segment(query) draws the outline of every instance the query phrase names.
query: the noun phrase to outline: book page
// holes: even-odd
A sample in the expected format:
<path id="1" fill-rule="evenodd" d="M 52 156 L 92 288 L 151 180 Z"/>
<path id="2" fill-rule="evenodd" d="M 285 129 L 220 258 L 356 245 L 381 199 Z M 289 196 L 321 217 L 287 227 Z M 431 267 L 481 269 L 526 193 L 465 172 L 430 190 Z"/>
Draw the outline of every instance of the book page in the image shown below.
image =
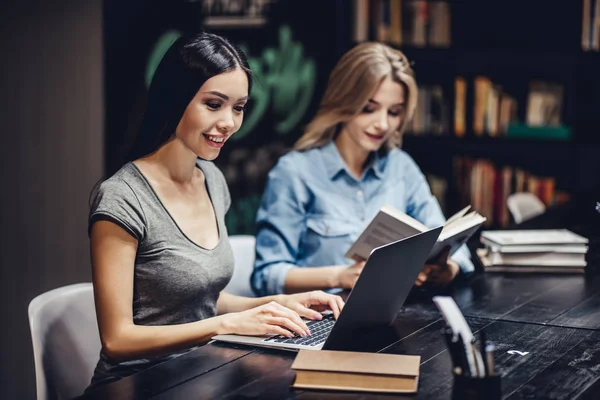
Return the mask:
<path id="1" fill-rule="evenodd" d="M 454 221 L 458 220 L 467 214 L 468 210 L 472 207 L 469 205 L 458 212 L 456 213 L 448 219 L 444 225 L 445 226 L 452 224 Z"/>
<path id="2" fill-rule="evenodd" d="M 585 238 L 565 229 L 549 229 L 545 230 L 527 230 L 485 231 L 481 234 L 481 238 L 499 245 L 514 245 L 537 244 L 567 244 L 588 243 L 588 239 Z"/>
<path id="3" fill-rule="evenodd" d="M 459 231 L 455 234 L 442 239 L 438 238 L 438 240 L 432 249 L 428 258 L 428 260 L 435 258 L 446 246 L 450 246 L 449 256 L 453 255 L 463 244 L 467 242 L 472 235 L 479 229 L 481 223 L 478 223 L 465 230 Z"/>
<path id="4" fill-rule="evenodd" d="M 375 217 L 351 247 L 345 255 L 347 258 L 365 260 L 370 256 L 372 250 L 377 247 L 420 233 L 421 231 L 414 227 L 381 210 Z"/>
<path id="5" fill-rule="evenodd" d="M 445 241 L 450 238 L 457 235 L 462 232 L 467 230 L 475 226 L 483 224 L 487 219 L 474 211 L 463 217 L 457 220 L 453 221 L 453 223 L 449 225 L 445 225 L 438 239 L 439 242 Z"/>
<path id="6" fill-rule="evenodd" d="M 493 265 L 515 265 L 538 266 L 558 266 L 567 267 L 571 266 L 578 267 L 583 267 L 587 265 L 584 254 L 554 253 L 536 253 L 514 254 L 503 254 L 494 252 L 490 252 L 487 257 Z"/>
<path id="7" fill-rule="evenodd" d="M 468 221 L 472 220 L 473 218 L 477 218 L 482 216 L 475 211 L 473 211 L 461 217 L 455 219 L 451 221 L 444 224 L 444 229 L 447 231 L 458 229 L 460 230 L 460 228 L 455 228 L 458 226 L 464 226 L 468 225 Z"/>
<path id="8" fill-rule="evenodd" d="M 381 211 L 386 213 L 398 220 L 408 225 L 414 229 L 419 232 L 424 232 L 430 229 L 417 220 L 402 212 L 388 205 L 384 205 L 381 209 Z"/>
<path id="9" fill-rule="evenodd" d="M 508 254 L 517 253 L 515 254 L 538 252 L 560 253 L 575 254 L 586 254 L 589 248 L 584 244 L 567 245 L 561 244 L 556 244 L 548 245 L 545 244 L 541 245 L 512 245 L 506 246 L 486 245 L 491 251 Z"/>

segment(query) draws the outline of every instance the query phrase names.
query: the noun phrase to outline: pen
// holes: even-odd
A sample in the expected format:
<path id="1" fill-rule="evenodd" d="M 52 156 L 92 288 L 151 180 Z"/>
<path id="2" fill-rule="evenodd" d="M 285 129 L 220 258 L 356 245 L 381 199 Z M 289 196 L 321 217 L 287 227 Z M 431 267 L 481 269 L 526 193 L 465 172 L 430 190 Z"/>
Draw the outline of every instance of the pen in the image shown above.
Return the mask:
<path id="1" fill-rule="evenodd" d="M 462 362 L 462 365 L 464 365 L 465 376 L 469 376 L 476 377 L 477 373 L 472 357 L 469 356 L 472 355 L 471 350 L 467 348 L 466 344 L 463 339 L 461 333 L 458 333 L 458 337 L 457 344 L 459 347 L 460 351 L 459 351 Z"/>
<path id="2" fill-rule="evenodd" d="M 494 356 L 495 346 L 492 344 L 488 344 L 485 348 L 486 359 L 487 369 L 488 376 L 493 376 L 494 374 Z"/>
<path id="3" fill-rule="evenodd" d="M 460 376 L 465 367 L 462 363 L 462 358 L 460 354 L 460 349 L 458 346 L 458 342 L 457 338 L 453 334 L 452 330 L 448 326 L 442 330 L 445 337 L 448 348 L 449 353 L 451 357 L 454 368 L 454 372 Z"/>
<path id="4" fill-rule="evenodd" d="M 475 370 L 475 374 L 474 376 L 482 378 L 485 376 L 484 367 L 484 362 L 477 348 L 474 337 L 470 344 L 470 349 L 474 362 Z"/>
<path id="5" fill-rule="evenodd" d="M 479 349 L 483 363 L 484 369 L 484 376 L 490 376 L 486 350 L 487 346 L 487 341 L 486 334 L 484 329 L 480 329 L 480 344 Z"/>

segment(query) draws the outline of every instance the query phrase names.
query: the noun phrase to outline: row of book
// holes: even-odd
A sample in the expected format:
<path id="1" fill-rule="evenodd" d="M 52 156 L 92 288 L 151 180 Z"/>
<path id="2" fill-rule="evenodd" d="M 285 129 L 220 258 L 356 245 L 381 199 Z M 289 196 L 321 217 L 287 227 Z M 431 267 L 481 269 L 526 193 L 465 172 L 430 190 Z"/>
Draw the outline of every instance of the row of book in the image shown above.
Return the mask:
<path id="1" fill-rule="evenodd" d="M 443 135 L 448 134 L 450 126 L 450 111 L 449 102 L 445 100 L 442 85 L 421 85 L 418 91 L 418 100 L 413 117 L 406 128 L 408 132 L 415 134 L 421 134 L 425 133 L 435 135 Z"/>
<path id="2" fill-rule="evenodd" d="M 354 41 L 359 42 L 370 40 L 377 40 L 399 46 L 429 47 L 448 47 L 451 43 L 451 33 L 450 24 L 451 20 L 449 3 L 444 1 L 410 0 L 354 0 L 354 28 L 353 37 Z"/>
<path id="3" fill-rule="evenodd" d="M 467 110 L 468 98 L 473 98 L 472 129 L 475 136 L 519 136 L 569 138 L 570 131 L 562 125 L 563 85 L 541 81 L 530 81 L 527 97 L 527 107 L 524 124 L 519 123 L 518 110 L 518 103 L 515 97 L 503 90 L 502 86 L 495 83 L 489 78 L 484 76 L 476 76 L 470 89 L 466 78 L 458 76 L 454 81 L 454 113 L 453 130 L 448 129 L 451 125 L 449 96 L 445 94 L 442 85 L 422 85 L 419 89 L 419 98 L 415 113 L 407 129 L 409 133 L 418 134 L 446 135 L 453 131 L 455 136 L 460 137 L 465 136 L 467 131 Z"/>
<path id="4" fill-rule="evenodd" d="M 460 205 L 470 204 L 483 215 L 487 218 L 486 226 L 507 227 L 511 222 L 511 216 L 507 206 L 508 195 L 519 192 L 530 192 L 537 196 L 546 207 L 568 201 L 569 194 L 556 188 L 555 178 L 549 177 L 539 177 L 520 168 L 508 166 L 497 167 L 490 160 L 461 157 L 454 157 L 454 177 Z"/>
<path id="5" fill-rule="evenodd" d="M 600 51 L 600 0 L 583 0 L 582 31 L 581 44 L 583 51 Z"/>
<path id="6" fill-rule="evenodd" d="M 426 179 L 429 185 L 431 192 L 438 201 L 444 215 L 448 215 L 447 199 L 448 189 L 448 183 L 447 179 L 438 175 L 432 174 L 426 174 Z"/>
<path id="7" fill-rule="evenodd" d="M 509 125 L 517 120 L 517 102 L 514 97 L 503 91 L 502 87 L 493 83 L 489 78 L 482 76 L 477 76 L 474 80 L 474 89 L 473 132 L 480 136 L 486 133 L 491 136 L 497 136 L 502 133 L 506 133 Z M 466 108 L 467 86 L 466 80 L 458 76 L 455 80 L 455 132 L 457 136 L 463 136 L 466 131 Z"/>
<path id="8" fill-rule="evenodd" d="M 474 80 L 474 95 L 473 128 L 474 133 L 481 136 L 486 133 L 491 136 L 496 136 L 509 133 L 509 128 L 518 121 L 517 100 L 510 94 L 505 92 L 501 86 L 484 76 L 477 76 Z M 562 123 L 563 86 L 558 84 L 540 81 L 532 81 L 529 85 L 525 125 L 532 127 L 560 127 Z M 459 76 L 455 81 L 455 131 L 457 136 L 465 135 L 466 127 L 466 81 Z"/>
<path id="9" fill-rule="evenodd" d="M 507 230 L 483 231 L 480 238 L 484 247 L 476 250 L 486 272 L 515 272 L 530 273 L 534 272 L 557 273 L 584 273 L 587 265 L 586 256 L 588 249 L 588 239 L 565 229 L 548 229 L 544 230 Z"/>

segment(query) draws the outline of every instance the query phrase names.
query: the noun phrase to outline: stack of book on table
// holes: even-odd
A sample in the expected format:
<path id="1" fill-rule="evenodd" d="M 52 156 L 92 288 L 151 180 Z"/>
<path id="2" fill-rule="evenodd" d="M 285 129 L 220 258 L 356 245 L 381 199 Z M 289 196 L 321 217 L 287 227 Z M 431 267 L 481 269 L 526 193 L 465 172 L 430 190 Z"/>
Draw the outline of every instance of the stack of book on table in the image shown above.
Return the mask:
<path id="1" fill-rule="evenodd" d="M 484 248 L 476 250 L 485 270 L 489 272 L 526 272 L 569 273 L 583 273 L 587 264 L 586 259 L 586 254 L 588 250 L 588 239 L 565 229 L 548 229 L 546 230 L 514 230 L 482 231 L 481 238 Z"/>

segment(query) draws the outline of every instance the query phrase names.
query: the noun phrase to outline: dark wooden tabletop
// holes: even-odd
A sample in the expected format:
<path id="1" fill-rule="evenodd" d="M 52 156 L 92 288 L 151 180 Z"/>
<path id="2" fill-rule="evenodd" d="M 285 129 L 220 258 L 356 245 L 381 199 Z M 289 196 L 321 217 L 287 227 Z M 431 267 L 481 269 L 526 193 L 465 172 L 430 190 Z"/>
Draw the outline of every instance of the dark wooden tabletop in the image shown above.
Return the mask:
<path id="1" fill-rule="evenodd" d="M 600 266 L 597 258 L 591 258 L 587 275 L 478 273 L 469 280 L 458 283 L 443 293 L 453 296 L 475 334 L 484 327 L 490 341 L 496 345 L 496 369 L 502 373 L 502 397 L 506 399 L 600 399 L 600 275 L 596 272 Z M 450 399 L 453 381 L 451 363 L 441 331 L 444 323 L 431 298 L 433 293 L 414 291 L 409 297 L 392 327 L 364 345 L 375 346 L 370 350 L 393 354 L 421 355 L 421 363 L 418 393 L 412 396 L 307 390 L 290 389 L 295 375 L 290 368 L 296 353 L 219 343 L 211 343 L 174 359 L 113 383 L 98 388 L 86 398 L 133 399 L 151 398 L 164 399 L 218 398 L 227 399 L 386 399 L 390 398 L 431 399 Z M 557 227 L 540 224 L 534 227 Z"/>
<path id="2" fill-rule="evenodd" d="M 485 327 L 488 338 L 496 345 L 496 368 L 502 372 L 503 398 L 513 399 L 552 398 L 600 398 L 600 275 L 501 274 L 479 273 L 471 281 L 460 284 L 447 293 L 455 298 L 474 333 Z M 380 339 L 378 352 L 420 355 L 422 361 L 418 395 L 402 396 L 290 389 L 295 374 L 290 368 L 296 353 L 217 343 L 210 343 L 182 356 L 103 387 L 90 394 L 89 398 L 132 399 L 152 398 L 167 399 L 176 398 L 329 399 L 348 398 L 365 399 L 388 398 L 449 399 L 452 386 L 451 362 L 441 332 L 444 323 L 429 294 L 417 292 L 408 299 L 389 333 Z"/>

